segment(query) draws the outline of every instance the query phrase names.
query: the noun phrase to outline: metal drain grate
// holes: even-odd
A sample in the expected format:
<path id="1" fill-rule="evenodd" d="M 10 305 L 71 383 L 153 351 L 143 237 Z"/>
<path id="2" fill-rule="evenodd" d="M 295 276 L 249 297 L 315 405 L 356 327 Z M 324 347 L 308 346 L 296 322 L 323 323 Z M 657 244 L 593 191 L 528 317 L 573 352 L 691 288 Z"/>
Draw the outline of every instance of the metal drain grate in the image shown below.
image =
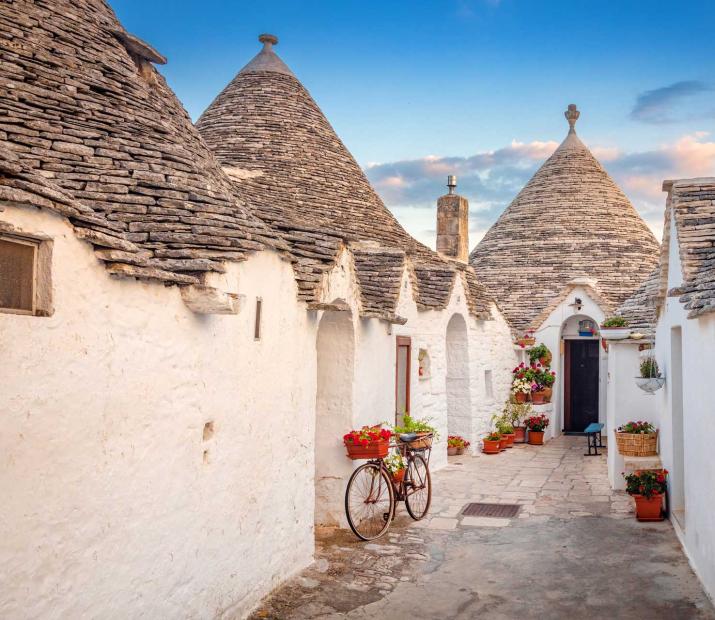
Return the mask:
<path id="1" fill-rule="evenodd" d="M 466 505 L 462 512 L 463 516 L 497 517 L 495 518 L 511 518 L 517 516 L 521 505 L 513 504 L 501 504 L 479 503 L 471 503 Z"/>

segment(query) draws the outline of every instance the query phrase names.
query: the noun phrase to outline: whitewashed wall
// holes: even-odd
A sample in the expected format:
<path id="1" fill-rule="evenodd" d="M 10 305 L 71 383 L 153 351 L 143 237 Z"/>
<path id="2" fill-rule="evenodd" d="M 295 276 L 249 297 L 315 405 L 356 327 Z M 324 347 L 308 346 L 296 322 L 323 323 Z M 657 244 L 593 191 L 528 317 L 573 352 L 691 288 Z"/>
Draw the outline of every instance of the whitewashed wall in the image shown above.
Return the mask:
<path id="1" fill-rule="evenodd" d="M 180 617 L 211 618 L 223 612 L 242 616 L 279 581 L 311 562 L 313 550 L 313 447 L 316 367 L 314 320 L 296 302 L 296 289 L 291 267 L 269 251 L 258 254 L 243 263 L 229 265 L 228 279 L 248 298 L 238 316 L 196 316 L 186 308 L 176 287 L 111 279 L 88 245 L 78 240 L 66 221 L 45 212 L 7 207 L 0 218 L 30 232 L 53 236 L 54 316 L 47 318 L 0 314 L 0 408 L 4 416 L 0 437 L 0 493 L 4 499 L 0 529 L 0 618 L 75 618 Z M 256 295 L 263 297 L 263 338 L 253 341 L 254 305 Z M 203 439 L 206 422 L 213 422 L 213 436 Z"/>
<path id="2" fill-rule="evenodd" d="M 553 422 L 545 437 L 550 438 L 560 435 L 563 428 L 564 376 L 564 352 L 561 345 L 562 337 L 578 337 L 577 326 L 579 320 L 588 318 L 594 321 L 598 326 L 606 317 L 603 310 L 593 298 L 587 287 L 576 286 L 569 294 L 549 315 L 536 332 L 535 336 L 537 345 L 542 342 L 551 350 L 553 356 L 551 368 L 558 374 L 553 389 L 552 401 L 553 405 Z M 599 421 L 606 424 L 607 380 L 606 382 L 608 357 L 600 347 L 599 378 Z M 569 305 L 573 303 L 575 298 L 580 298 L 583 306 L 577 311 Z"/>
<path id="3" fill-rule="evenodd" d="M 706 315 L 698 319 L 688 319 L 677 297 L 667 297 L 659 318 L 656 333 L 656 358 L 666 380 L 664 388 L 656 393 L 659 415 L 661 461 L 670 472 L 671 495 L 674 499 L 674 508 L 682 510 L 673 521 L 675 528 L 694 569 L 711 597 L 715 596 L 715 461 L 712 457 L 712 430 L 715 410 L 712 395 L 715 378 L 715 314 Z M 677 408 L 673 408 L 673 363 L 678 363 L 671 348 L 672 329 L 680 327 L 682 333 L 683 423 L 682 444 L 683 453 L 682 466 L 675 454 L 680 438 L 674 430 Z M 681 285 L 682 279 L 677 242 L 677 232 L 673 226 L 670 233 L 668 289 Z M 684 505 L 679 505 L 679 496 L 684 499 Z"/>

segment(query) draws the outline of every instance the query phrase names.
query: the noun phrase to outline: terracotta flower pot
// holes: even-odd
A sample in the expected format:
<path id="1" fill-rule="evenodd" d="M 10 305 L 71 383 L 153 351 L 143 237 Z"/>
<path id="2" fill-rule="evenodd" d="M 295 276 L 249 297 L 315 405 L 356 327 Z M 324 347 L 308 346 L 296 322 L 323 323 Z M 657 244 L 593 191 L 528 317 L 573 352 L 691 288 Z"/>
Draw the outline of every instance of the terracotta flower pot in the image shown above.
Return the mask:
<path id="1" fill-rule="evenodd" d="M 463 455 L 465 452 L 466 448 L 463 446 L 456 448 L 456 454 L 459 455 Z"/>
<path id="2" fill-rule="evenodd" d="M 500 440 L 500 451 L 503 451 L 507 449 L 509 443 L 508 438 L 504 435 L 503 434 Z"/>
<path id="3" fill-rule="evenodd" d="M 521 392 L 518 392 L 514 394 L 516 403 L 518 403 L 522 404 L 527 402 L 529 394 Z"/>
<path id="4" fill-rule="evenodd" d="M 640 521 L 659 521 L 663 520 L 662 511 L 662 494 L 655 494 L 650 498 L 640 495 L 633 495 L 636 506 L 636 518 Z"/>
<path id="5" fill-rule="evenodd" d="M 393 480 L 396 484 L 400 484 L 403 481 L 405 474 L 406 469 L 403 468 L 391 474 L 391 476 Z"/>
<path id="6" fill-rule="evenodd" d="M 507 433 L 509 434 L 504 434 L 504 438 L 508 439 L 507 440 L 507 448 L 512 448 L 514 444 L 516 435 L 515 433 Z"/>
<path id="7" fill-rule="evenodd" d="M 550 366 L 552 359 L 552 355 L 553 354 L 549 353 L 548 354 L 539 358 L 539 364 L 540 362 L 542 366 Z"/>
<path id="8" fill-rule="evenodd" d="M 544 431 L 529 431 L 528 436 L 528 443 L 532 445 L 543 445 L 544 441 Z"/>
<path id="9" fill-rule="evenodd" d="M 457 453 L 457 447 L 455 446 L 448 446 L 447 451 L 448 456 L 455 456 Z"/>
<path id="10" fill-rule="evenodd" d="M 500 440 L 495 440 L 495 441 L 484 439 L 483 442 L 483 453 L 488 454 L 496 454 L 500 452 Z"/>
<path id="11" fill-rule="evenodd" d="M 553 396 L 553 391 L 552 387 L 546 387 L 543 389 L 544 395 L 544 402 L 547 403 L 551 402 L 552 394 Z"/>
<path id="12" fill-rule="evenodd" d="M 535 406 L 536 405 L 544 404 L 545 400 L 545 392 L 546 391 L 542 390 L 540 391 L 536 391 L 532 392 L 532 402 Z"/>
<path id="13" fill-rule="evenodd" d="M 526 429 L 525 427 L 517 426 L 518 427 L 514 427 L 515 435 L 515 442 L 520 443 L 524 443 L 526 440 Z"/>

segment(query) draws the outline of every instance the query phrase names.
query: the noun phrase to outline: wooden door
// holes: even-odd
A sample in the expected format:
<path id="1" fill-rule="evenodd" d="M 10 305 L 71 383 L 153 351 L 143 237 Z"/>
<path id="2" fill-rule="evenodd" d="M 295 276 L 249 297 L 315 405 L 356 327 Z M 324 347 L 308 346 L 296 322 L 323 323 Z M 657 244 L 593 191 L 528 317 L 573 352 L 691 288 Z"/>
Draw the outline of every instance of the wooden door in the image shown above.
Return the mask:
<path id="1" fill-rule="evenodd" d="M 599 344 L 597 340 L 565 340 L 564 375 L 564 432 L 583 432 L 588 424 L 599 421 Z"/>
<path id="2" fill-rule="evenodd" d="M 398 426 L 402 425 L 403 421 L 403 416 L 410 413 L 410 374 L 411 352 L 411 339 L 408 337 L 399 336 L 395 339 L 397 344 L 396 351 L 396 380 L 395 391 L 396 395 L 395 402 L 395 421 Z"/>

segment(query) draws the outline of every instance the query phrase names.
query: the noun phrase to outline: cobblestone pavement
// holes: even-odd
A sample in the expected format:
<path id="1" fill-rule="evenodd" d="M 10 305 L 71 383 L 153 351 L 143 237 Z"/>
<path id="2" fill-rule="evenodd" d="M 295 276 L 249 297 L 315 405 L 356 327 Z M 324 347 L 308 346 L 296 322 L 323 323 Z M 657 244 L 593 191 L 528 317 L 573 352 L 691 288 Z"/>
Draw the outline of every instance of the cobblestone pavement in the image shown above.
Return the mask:
<path id="1" fill-rule="evenodd" d="M 603 618 L 715 619 L 715 612 L 692 572 L 669 523 L 639 524 L 633 517 L 632 500 L 623 492 L 611 490 L 607 480 L 605 455 L 585 458 L 586 439 L 562 436 L 542 446 L 519 445 L 498 455 L 451 457 L 449 466 L 433 474 L 433 501 L 429 517 L 417 523 L 410 519 L 402 506 L 387 536 L 371 543 L 360 542 L 349 531 L 331 530 L 317 534 L 315 563 L 272 594 L 250 617 L 282 620 L 391 617 L 396 618 L 579 618 L 598 614 Z M 462 516 L 466 503 L 477 502 L 520 504 L 519 516 L 511 519 Z"/>

